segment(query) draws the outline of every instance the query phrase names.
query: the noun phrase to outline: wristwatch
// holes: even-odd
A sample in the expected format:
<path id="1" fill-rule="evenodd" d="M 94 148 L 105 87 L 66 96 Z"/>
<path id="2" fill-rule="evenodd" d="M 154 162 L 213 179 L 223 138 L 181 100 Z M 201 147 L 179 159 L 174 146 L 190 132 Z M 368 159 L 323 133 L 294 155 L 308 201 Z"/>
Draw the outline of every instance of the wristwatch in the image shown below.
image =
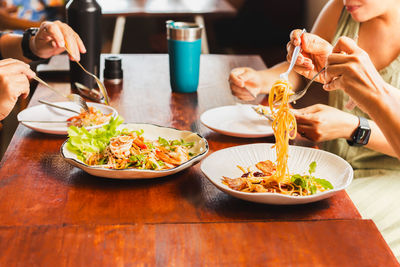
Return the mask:
<path id="1" fill-rule="evenodd" d="M 351 137 L 351 141 L 347 140 L 347 143 L 351 146 L 363 146 L 367 144 L 369 140 L 371 132 L 371 128 L 370 127 L 367 119 L 359 116 L 359 124 L 355 131 L 354 132 Z"/>
<path id="2" fill-rule="evenodd" d="M 39 30 L 39 28 L 28 28 L 23 34 L 23 36 L 21 44 L 23 55 L 25 57 L 33 61 L 44 60 L 46 59 L 37 56 L 33 53 L 30 47 L 30 41 L 31 37 L 36 35 L 36 34 Z"/>

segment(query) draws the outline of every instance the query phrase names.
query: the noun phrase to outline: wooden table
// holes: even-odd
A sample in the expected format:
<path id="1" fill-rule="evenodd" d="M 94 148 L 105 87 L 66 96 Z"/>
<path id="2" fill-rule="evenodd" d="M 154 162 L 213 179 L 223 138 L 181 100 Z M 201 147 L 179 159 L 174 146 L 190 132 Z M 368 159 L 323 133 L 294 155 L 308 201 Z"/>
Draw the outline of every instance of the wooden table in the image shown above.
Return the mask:
<path id="1" fill-rule="evenodd" d="M 236 199 L 220 191 L 210 183 L 200 171 L 199 164 L 172 176 L 149 180 L 110 180 L 91 176 L 63 161 L 58 150 L 66 137 L 42 134 L 19 125 L 10 145 L 0 165 L 0 266 L 56 265 L 67 266 L 235 266 L 258 266 L 262 265 L 281 266 L 397 266 L 396 260 L 374 224 L 371 220 L 363 220 L 344 190 L 328 199 L 315 203 L 297 206 L 277 206 L 257 204 Z M 187 94 L 170 93 L 167 55 L 123 55 L 124 82 L 122 88 L 110 90 L 111 103 L 128 122 L 144 122 L 195 131 L 207 138 L 210 146 L 210 153 L 223 148 L 256 142 L 273 142 L 272 138 L 251 139 L 228 137 L 209 130 L 199 123 L 200 114 L 210 108 L 234 103 L 227 80 L 230 69 L 237 66 L 250 66 L 259 70 L 265 66 L 259 56 L 240 56 L 202 55 L 200 85 L 197 93 Z M 33 96 L 29 106 L 38 105 L 38 99 L 56 101 L 61 99 L 50 90 L 39 86 Z M 70 90 L 69 82 L 58 82 L 50 84 L 66 92 Z"/>
<path id="2" fill-rule="evenodd" d="M 120 0 L 116 1 L 104 0 L 98 0 L 98 2 L 102 8 L 102 14 L 107 17 L 116 17 L 111 53 L 117 54 L 120 53 L 124 32 L 126 17 L 161 17 L 159 16 L 170 17 L 194 16 L 195 22 L 204 26 L 202 41 L 202 51 L 205 55 L 209 53 L 206 31 L 205 26 L 204 16 L 231 16 L 236 14 L 236 9 L 226 0 Z"/>

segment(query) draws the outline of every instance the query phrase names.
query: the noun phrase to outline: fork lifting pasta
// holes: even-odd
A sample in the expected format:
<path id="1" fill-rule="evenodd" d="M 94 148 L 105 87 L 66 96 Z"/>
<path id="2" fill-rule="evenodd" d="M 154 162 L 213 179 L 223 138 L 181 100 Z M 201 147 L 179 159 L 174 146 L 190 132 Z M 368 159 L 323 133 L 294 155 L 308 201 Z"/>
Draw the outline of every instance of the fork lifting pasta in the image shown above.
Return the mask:
<path id="1" fill-rule="evenodd" d="M 279 80 L 274 83 L 271 89 L 269 96 L 269 104 L 271 111 L 271 115 L 273 119 L 272 126 L 274 133 L 276 142 L 274 146 L 276 151 L 276 164 L 268 160 L 259 162 L 255 165 L 258 170 L 256 171 L 238 166 L 244 173 L 241 177 L 232 179 L 227 177 L 223 177 L 223 183 L 227 185 L 232 189 L 244 192 L 261 192 L 279 193 L 297 196 L 304 196 L 313 194 L 334 188 L 329 181 L 322 179 L 316 178 L 312 175 L 315 171 L 316 163 L 312 162 L 309 167 L 309 175 L 301 175 L 297 174 L 290 176 L 287 163 L 288 159 L 289 140 L 296 137 L 297 130 L 295 117 L 289 108 L 289 96 L 293 94 L 292 88 L 290 84 L 287 80 Z M 276 101 L 280 101 L 279 106 L 273 106 Z"/>

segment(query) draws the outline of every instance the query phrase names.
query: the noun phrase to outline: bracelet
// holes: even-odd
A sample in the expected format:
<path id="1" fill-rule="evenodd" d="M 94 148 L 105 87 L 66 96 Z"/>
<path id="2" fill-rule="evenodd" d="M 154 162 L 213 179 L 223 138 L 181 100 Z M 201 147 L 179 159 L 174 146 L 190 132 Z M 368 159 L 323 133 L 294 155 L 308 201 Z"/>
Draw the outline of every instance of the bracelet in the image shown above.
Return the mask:
<path id="1" fill-rule="evenodd" d="M 39 57 L 33 53 L 30 47 L 30 40 L 32 36 L 35 36 L 39 29 L 37 28 L 28 28 L 23 34 L 23 36 L 21 44 L 23 55 L 24 57 L 29 59 L 33 61 L 44 60 L 46 59 Z"/>

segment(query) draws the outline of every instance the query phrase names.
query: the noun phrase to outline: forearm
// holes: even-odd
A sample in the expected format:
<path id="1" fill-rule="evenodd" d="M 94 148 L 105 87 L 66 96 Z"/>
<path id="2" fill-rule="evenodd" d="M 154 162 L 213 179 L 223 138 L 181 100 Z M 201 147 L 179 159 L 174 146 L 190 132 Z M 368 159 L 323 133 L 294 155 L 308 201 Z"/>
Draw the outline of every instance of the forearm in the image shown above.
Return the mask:
<path id="1" fill-rule="evenodd" d="M 377 124 L 381 130 L 382 135 L 386 137 L 387 142 L 392 146 L 393 154 L 400 158 L 400 90 L 389 85 L 388 84 L 380 91 L 378 95 L 375 95 L 375 100 L 373 105 L 372 103 L 367 111 Z"/>
<path id="2" fill-rule="evenodd" d="M 264 94 L 268 94 L 271 88 L 275 81 L 279 79 L 279 75 L 282 73 L 286 72 L 289 66 L 289 62 L 285 61 L 280 63 L 279 63 L 270 68 L 263 70 L 259 71 L 260 75 L 262 79 L 262 87 L 260 93 Z M 302 79 L 301 75 L 300 75 L 294 71 L 292 71 L 289 76 L 289 80 L 293 87 L 293 90 L 296 91 L 302 84 Z"/>
<path id="3" fill-rule="evenodd" d="M 391 156 L 396 157 L 396 151 L 394 150 L 394 146 L 389 142 L 387 141 L 391 139 L 386 138 L 386 136 L 374 121 L 369 120 L 369 124 L 371 128 L 371 135 L 368 143 L 366 146 L 367 148 L 383 153 Z M 381 116 L 380 121 L 383 121 Z"/>
<path id="4" fill-rule="evenodd" d="M 24 30 L 31 27 L 38 27 L 40 26 L 40 22 L 32 21 L 14 17 L 10 16 L 7 12 L 0 12 L 0 24 L 2 29 L 3 29 Z"/>
<path id="5" fill-rule="evenodd" d="M 0 48 L 1 54 L 3 58 L 12 58 L 16 59 L 29 63 L 31 60 L 28 59 L 23 56 L 22 48 L 21 44 L 22 40 L 22 36 L 21 35 L 13 34 L 4 34 L 0 39 Z"/>
<path id="6" fill-rule="evenodd" d="M 395 151 L 391 145 L 387 140 L 383 132 L 373 120 L 369 120 L 369 125 L 371 129 L 371 133 L 369 141 L 366 147 L 373 150 L 392 156 L 396 156 Z M 351 137 L 358 126 L 359 122 L 358 118 L 354 115 L 347 113 L 349 115 L 344 119 L 342 121 L 343 124 L 341 128 L 343 130 L 341 138 L 342 137 L 350 141 Z M 381 119 L 377 121 L 383 121 L 381 117 Z"/>
<path id="7" fill-rule="evenodd" d="M 384 134 L 394 152 L 396 156 L 400 159 L 400 139 L 399 135 L 400 131 L 400 126 L 399 122 L 400 114 L 395 115 L 397 116 L 391 116 L 386 119 L 394 124 L 391 126 L 388 124 L 382 125 L 381 127 Z"/>
<path id="8" fill-rule="evenodd" d="M 354 87 L 346 87 L 346 91 L 354 100 L 360 108 L 368 114 L 374 122 L 370 122 L 371 128 L 372 129 L 370 141 L 368 145 L 369 148 L 394 156 L 400 157 L 400 90 L 387 83 L 382 80 L 380 83 L 378 79 L 378 82 L 373 82 L 374 86 L 366 90 L 362 88 Z"/>

